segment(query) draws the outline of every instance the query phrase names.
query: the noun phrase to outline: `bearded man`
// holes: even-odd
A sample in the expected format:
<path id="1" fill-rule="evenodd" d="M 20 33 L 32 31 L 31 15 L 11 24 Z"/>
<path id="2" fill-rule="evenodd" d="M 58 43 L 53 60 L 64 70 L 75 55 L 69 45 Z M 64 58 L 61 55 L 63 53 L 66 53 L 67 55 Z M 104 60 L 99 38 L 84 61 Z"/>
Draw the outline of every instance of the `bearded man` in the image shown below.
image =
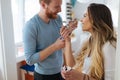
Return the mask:
<path id="1" fill-rule="evenodd" d="M 60 35 L 60 28 L 63 26 L 61 17 L 57 14 L 60 12 L 61 12 L 61 8 L 62 0 L 39 0 L 40 6 L 41 7 L 39 13 L 32 17 L 25 25 L 23 29 L 23 40 L 25 56 L 25 61 L 26 59 L 27 64 L 31 65 L 35 65 L 34 74 L 34 80 L 63 80 L 60 73 L 61 71 L 61 67 L 63 66 L 64 58 L 63 60 L 62 48 L 66 47 L 65 46 L 65 44 L 64 40 L 61 40 Z M 66 34 L 67 36 L 69 35 L 67 34 Z"/>

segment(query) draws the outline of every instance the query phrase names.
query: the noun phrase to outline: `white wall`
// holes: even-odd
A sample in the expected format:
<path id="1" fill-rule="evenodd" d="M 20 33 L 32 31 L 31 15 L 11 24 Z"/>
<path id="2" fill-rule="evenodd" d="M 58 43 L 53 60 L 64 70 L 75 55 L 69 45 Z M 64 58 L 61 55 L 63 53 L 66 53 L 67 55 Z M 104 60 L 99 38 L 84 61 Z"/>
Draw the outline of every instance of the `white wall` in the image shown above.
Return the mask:
<path id="1" fill-rule="evenodd" d="M 119 6 L 119 0 L 106 0 L 105 4 L 110 8 L 112 15 L 114 27 L 116 27 L 117 29 L 118 25 L 118 18 Z"/>
<path id="2" fill-rule="evenodd" d="M 90 2 L 86 3 L 82 3 L 78 1 L 76 3 L 73 9 L 76 19 L 77 18 L 81 19 L 83 16 L 83 14 L 89 4 L 94 2 L 95 3 L 104 3 L 106 1 L 102 0 L 90 0 Z M 83 1 L 84 1 L 85 0 L 83 0 Z"/>
<path id="3" fill-rule="evenodd" d="M 119 12 L 118 10 L 119 14 L 118 25 L 118 36 L 117 39 L 118 37 L 117 46 L 116 61 L 116 67 L 115 80 L 120 80 L 120 0 L 119 3 Z"/>
<path id="4" fill-rule="evenodd" d="M 62 0 L 61 12 L 59 13 L 61 16 L 63 21 L 66 21 L 66 0 Z"/>

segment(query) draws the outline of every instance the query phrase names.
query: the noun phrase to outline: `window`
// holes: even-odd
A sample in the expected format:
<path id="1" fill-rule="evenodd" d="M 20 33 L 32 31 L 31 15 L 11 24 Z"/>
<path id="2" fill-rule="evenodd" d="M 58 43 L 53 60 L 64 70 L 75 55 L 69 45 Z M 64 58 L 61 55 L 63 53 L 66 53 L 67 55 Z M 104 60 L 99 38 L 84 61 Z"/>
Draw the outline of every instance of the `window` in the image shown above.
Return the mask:
<path id="1" fill-rule="evenodd" d="M 14 29 L 15 43 L 23 42 L 22 41 L 22 27 L 23 27 L 25 22 L 28 20 L 39 11 L 39 1 L 37 0 L 12 0 L 12 6 L 13 20 Z M 32 5 L 33 4 L 35 5 Z"/>
<path id="2" fill-rule="evenodd" d="M 14 36 L 14 38 L 16 46 L 16 50 L 17 54 L 15 55 L 19 56 L 23 55 L 23 51 L 22 38 L 22 29 L 26 21 L 27 21 L 33 16 L 37 13 L 38 13 L 40 7 L 39 4 L 39 0 L 10 0 L 12 1 L 11 4 L 12 2 L 12 7 L 13 21 Z"/>

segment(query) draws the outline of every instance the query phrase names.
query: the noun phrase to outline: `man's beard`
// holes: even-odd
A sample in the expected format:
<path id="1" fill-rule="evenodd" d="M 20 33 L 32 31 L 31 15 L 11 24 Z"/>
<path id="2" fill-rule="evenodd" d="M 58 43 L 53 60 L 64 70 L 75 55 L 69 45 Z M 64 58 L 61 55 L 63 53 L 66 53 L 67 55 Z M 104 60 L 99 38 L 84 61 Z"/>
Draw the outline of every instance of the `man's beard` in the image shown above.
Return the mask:
<path id="1" fill-rule="evenodd" d="M 56 19 L 57 17 L 58 16 L 54 14 L 56 13 L 49 12 L 51 11 L 47 9 L 46 12 L 47 17 L 51 19 Z"/>

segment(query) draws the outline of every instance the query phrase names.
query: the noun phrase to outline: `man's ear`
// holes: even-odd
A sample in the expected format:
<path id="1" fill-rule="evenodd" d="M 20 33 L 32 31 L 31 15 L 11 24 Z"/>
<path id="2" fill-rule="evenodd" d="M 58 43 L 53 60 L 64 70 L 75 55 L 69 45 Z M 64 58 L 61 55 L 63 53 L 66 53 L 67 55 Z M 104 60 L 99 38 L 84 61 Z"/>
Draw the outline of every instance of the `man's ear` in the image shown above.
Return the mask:
<path id="1" fill-rule="evenodd" d="M 42 3 L 40 3 L 43 8 L 46 9 L 48 5 L 43 1 L 40 2 Z"/>

